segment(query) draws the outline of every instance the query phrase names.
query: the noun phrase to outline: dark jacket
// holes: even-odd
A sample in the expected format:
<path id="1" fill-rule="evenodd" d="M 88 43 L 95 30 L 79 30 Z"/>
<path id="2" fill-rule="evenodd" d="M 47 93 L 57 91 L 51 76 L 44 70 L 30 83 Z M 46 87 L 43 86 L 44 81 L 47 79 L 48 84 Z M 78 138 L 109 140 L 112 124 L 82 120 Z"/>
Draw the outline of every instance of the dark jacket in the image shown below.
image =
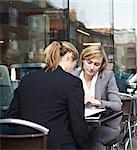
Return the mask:
<path id="1" fill-rule="evenodd" d="M 78 78 L 66 72 L 59 66 L 56 71 L 51 71 L 45 72 L 44 69 L 36 71 L 25 76 L 22 80 L 19 86 L 15 91 L 14 97 L 10 106 L 8 114 L 8 117 L 26 119 L 40 124 L 50 129 L 48 139 L 49 149 L 60 149 L 61 144 L 70 143 L 76 143 L 77 149 L 85 149 L 89 147 L 88 138 L 88 132 L 84 122 L 84 93 L 81 80 Z"/>

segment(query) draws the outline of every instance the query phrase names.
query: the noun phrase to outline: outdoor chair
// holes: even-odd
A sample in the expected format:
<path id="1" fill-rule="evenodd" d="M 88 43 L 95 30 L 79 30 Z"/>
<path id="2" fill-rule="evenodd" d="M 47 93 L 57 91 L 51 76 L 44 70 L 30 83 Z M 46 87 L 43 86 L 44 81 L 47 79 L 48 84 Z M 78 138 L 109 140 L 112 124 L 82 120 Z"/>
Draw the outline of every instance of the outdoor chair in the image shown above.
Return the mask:
<path id="1" fill-rule="evenodd" d="M 106 146 L 106 150 L 115 150 L 116 147 L 118 149 L 116 150 L 120 150 L 119 145 L 119 138 L 120 137 L 116 138 L 115 139 L 108 142 L 105 146 Z"/>
<path id="2" fill-rule="evenodd" d="M 11 125 L 11 127 L 16 125 L 20 126 L 20 125 L 24 127 L 30 128 L 35 130 L 39 132 L 34 133 L 16 134 L 17 133 L 13 134 L 12 132 L 6 133 L 1 133 L 0 136 L 1 146 L 1 150 L 47 150 L 47 141 L 49 129 L 46 128 L 40 125 L 39 124 L 24 120 L 18 119 L 14 119 L 11 118 L 7 119 L 0 119 L 0 126 L 9 124 L 9 128 Z"/>
<path id="3" fill-rule="evenodd" d="M 0 65 L 0 118 L 6 118 L 9 105 L 10 105 L 11 99 L 12 99 L 14 90 L 12 86 L 10 78 L 9 73 L 7 66 L 3 65 Z"/>
<path id="4" fill-rule="evenodd" d="M 120 93 L 121 100 L 123 104 L 122 107 L 123 115 L 121 123 L 121 132 L 119 136 L 120 137 L 118 137 L 115 139 L 111 141 L 109 141 L 106 145 L 106 149 L 113 150 L 116 148 L 117 148 L 117 150 L 121 149 L 120 148 L 120 141 L 123 145 L 123 150 L 127 150 L 128 148 L 129 143 L 130 145 L 130 150 L 132 150 L 132 134 L 131 127 L 132 129 L 131 122 L 132 107 L 133 101 L 133 96 L 129 94 L 124 93 Z"/>
<path id="5" fill-rule="evenodd" d="M 122 103 L 124 104 L 122 106 L 123 116 L 121 124 L 121 131 L 123 140 L 122 142 L 124 146 L 124 150 L 127 150 L 128 149 L 128 145 L 130 142 L 130 149 L 132 150 L 132 137 L 131 122 L 131 118 L 133 103 L 133 96 L 131 94 L 121 93 L 120 94 Z"/>

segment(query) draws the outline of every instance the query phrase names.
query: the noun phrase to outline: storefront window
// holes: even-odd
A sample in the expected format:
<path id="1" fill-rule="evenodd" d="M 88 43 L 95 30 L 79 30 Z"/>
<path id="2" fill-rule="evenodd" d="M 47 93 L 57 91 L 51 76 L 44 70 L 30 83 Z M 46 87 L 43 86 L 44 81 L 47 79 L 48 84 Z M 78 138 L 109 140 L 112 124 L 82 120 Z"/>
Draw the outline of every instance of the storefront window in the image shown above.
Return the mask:
<path id="1" fill-rule="evenodd" d="M 15 63 L 33 63 L 42 62 L 42 52 L 45 47 L 55 40 L 67 40 L 73 42 L 80 52 L 85 47 L 91 44 L 97 43 L 101 43 L 105 48 L 110 64 L 115 63 L 116 69 L 121 67 L 127 69 L 129 73 L 136 68 L 136 40 L 135 17 L 135 0 L 120 1 L 116 0 L 102 0 L 104 1 L 96 0 L 86 0 L 86 2 L 79 0 L 57 0 L 26 0 L 10 1 L 6 1 L 1 1 L 0 8 L 0 18 L 1 22 L 0 37 L 1 58 L 1 63 L 9 66 Z M 134 59 L 133 64 L 127 64 L 124 62 L 128 59 L 126 55 L 131 48 L 133 53 L 132 58 Z M 127 13 L 127 15 L 122 15 L 121 10 Z M 121 55 L 124 61 L 121 60 L 119 55 Z M 14 58 L 18 57 L 18 59 Z"/>
<path id="2" fill-rule="evenodd" d="M 17 26 L 18 16 L 18 10 L 15 8 L 10 7 L 9 10 L 9 25 L 13 26 Z"/>
<path id="3" fill-rule="evenodd" d="M 39 15 L 30 15 L 29 18 L 29 25 L 28 30 L 29 28 L 28 35 L 28 61 L 30 62 L 34 62 L 36 63 L 44 61 L 42 59 L 42 53 L 44 49 L 45 45 L 45 15 L 41 15 L 41 14 Z"/>
<path id="4" fill-rule="evenodd" d="M 109 62 L 108 69 L 114 70 L 117 78 L 118 85 L 121 91 L 125 91 L 126 87 L 126 81 L 131 74 L 136 72 L 137 59 L 136 58 L 136 36 L 137 32 L 136 27 L 137 23 L 135 18 L 137 13 L 137 4 L 136 0 L 90 0 L 83 1 L 81 0 L 18 0 L 14 1 L 8 0 L 1 0 L 0 3 L 0 64 L 8 67 L 9 71 L 10 79 L 16 83 L 15 80 L 20 80 L 24 75 L 28 73 L 34 69 L 38 69 L 44 66 L 43 56 L 42 55 L 44 48 L 48 46 L 52 41 L 56 40 L 61 41 L 66 40 L 72 42 L 77 48 L 81 53 L 81 50 L 89 45 L 97 43 L 101 43 L 105 48 L 108 58 Z"/>
<path id="5" fill-rule="evenodd" d="M 44 6 L 46 5 L 46 1 L 45 0 L 45 5 L 43 5 L 43 1 L 37 0 L 26 0 L 10 1 L 6 0 L 8 1 L 1 1 L 0 6 L 1 7 L 3 11 L 1 13 L 1 27 L 0 29 L 2 33 L 1 40 L 4 42 L 0 44 L 1 48 L 1 63 L 8 66 L 9 68 L 13 64 L 32 63 L 43 62 L 42 57 L 42 52 L 45 47 L 45 26 L 46 22 L 45 17 L 45 10 Z M 42 7 L 40 7 L 40 2 L 42 3 Z M 39 5 L 35 5 L 38 4 L 39 2 Z"/>
<path id="6" fill-rule="evenodd" d="M 41 0 L 21 0 L 21 1 L 34 4 L 39 5 Z"/>
<path id="7" fill-rule="evenodd" d="M 118 82 L 119 87 L 122 92 L 126 92 L 127 85 L 127 81 L 129 77 L 133 72 L 133 75 L 136 71 L 136 36 L 135 17 L 135 0 L 120 1 L 117 0 L 113 2 L 114 21 L 113 23 L 114 25 L 114 39 L 115 49 L 114 54 L 115 58 L 115 71 L 117 79 L 117 84 Z M 121 11 L 123 12 L 125 13 L 121 13 Z"/>
<path id="8" fill-rule="evenodd" d="M 45 32 L 48 32 L 49 34 L 50 41 L 48 42 L 51 42 L 55 40 L 61 40 L 59 41 L 65 40 L 69 40 L 69 32 L 68 34 L 69 26 L 68 22 L 69 20 L 69 14 L 68 5 L 68 1 L 61 0 L 57 1 L 53 0 L 47 0 L 46 5 L 46 9 L 47 21 L 49 29 Z M 47 46 L 50 43 L 46 43 Z"/>
<path id="9" fill-rule="evenodd" d="M 109 65 L 110 69 L 113 69 L 113 64 L 114 60 L 113 56 L 113 41 L 112 16 L 112 1 L 108 0 L 102 0 L 104 1 L 96 0 L 97 1 L 91 0 L 87 0 L 86 3 L 84 1 L 76 0 L 70 0 L 70 41 L 73 41 L 80 51 L 87 46 L 90 45 L 97 43 L 101 43 L 105 48 L 106 52 L 108 56 L 109 62 L 110 63 Z"/>

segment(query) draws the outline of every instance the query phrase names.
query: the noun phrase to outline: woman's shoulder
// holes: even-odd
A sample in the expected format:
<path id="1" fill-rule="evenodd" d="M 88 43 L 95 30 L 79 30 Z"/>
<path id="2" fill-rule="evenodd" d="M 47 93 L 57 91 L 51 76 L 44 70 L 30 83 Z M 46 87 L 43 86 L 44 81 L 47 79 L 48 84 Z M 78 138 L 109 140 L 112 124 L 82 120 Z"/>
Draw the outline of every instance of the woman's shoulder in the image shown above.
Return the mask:
<path id="1" fill-rule="evenodd" d="M 114 76 L 114 72 L 111 70 L 106 69 L 101 72 L 102 76 L 104 76 L 108 78 Z"/>
<path id="2" fill-rule="evenodd" d="M 76 75 L 72 73 L 67 73 L 66 71 L 66 73 L 68 77 L 69 78 L 76 81 L 80 81 L 81 79 Z"/>
<path id="3" fill-rule="evenodd" d="M 102 73 L 107 74 L 113 74 L 115 73 L 111 70 L 106 69 L 102 71 Z"/>
<path id="4" fill-rule="evenodd" d="M 82 71 L 80 67 L 76 68 L 75 68 L 72 73 L 74 76 L 79 77 L 79 76 L 81 72 Z"/>

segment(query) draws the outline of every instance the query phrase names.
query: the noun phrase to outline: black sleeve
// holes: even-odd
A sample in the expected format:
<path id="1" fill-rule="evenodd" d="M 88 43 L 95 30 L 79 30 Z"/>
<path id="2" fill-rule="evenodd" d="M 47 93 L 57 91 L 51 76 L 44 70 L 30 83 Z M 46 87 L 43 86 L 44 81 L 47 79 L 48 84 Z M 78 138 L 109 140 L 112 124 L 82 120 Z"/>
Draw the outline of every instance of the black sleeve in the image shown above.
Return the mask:
<path id="1" fill-rule="evenodd" d="M 84 107 L 85 109 L 84 100 L 84 92 L 82 84 L 82 81 L 78 78 L 74 78 L 77 79 L 71 82 L 72 83 L 70 88 L 69 91 L 69 98 L 68 102 L 69 108 L 69 115 L 71 122 L 71 126 L 74 138 L 78 149 L 89 149 L 89 144 L 88 131 L 87 127 L 85 123 L 84 114 Z"/>
<path id="2" fill-rule="evenodd" d="M 16 90 L 15 88 L 14 95 L 14 96 L 9 107 L 8 114 L 8 118 L 19 118 L 20 116 L 20 85 Z"/>

